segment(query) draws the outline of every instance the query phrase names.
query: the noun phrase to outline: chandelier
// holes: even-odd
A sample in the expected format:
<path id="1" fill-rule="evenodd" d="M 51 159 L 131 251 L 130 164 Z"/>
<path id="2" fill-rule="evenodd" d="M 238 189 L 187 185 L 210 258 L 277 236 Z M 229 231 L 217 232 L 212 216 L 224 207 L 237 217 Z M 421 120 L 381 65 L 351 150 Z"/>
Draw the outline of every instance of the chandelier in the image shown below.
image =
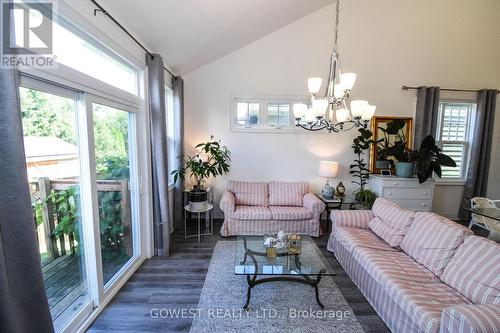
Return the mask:
<path id="1" fill-rule="evenodd" d="M 328 81 L 324 98 L 319 97 L 319 93 L 322 83 L 322 79 L 317 77 L 308 78 L 308 89 L 311 95 L 311 107 L 303 103 L 298 103 L 293 105 L 293 111 L 295 119 L 295 125 L 309 131 L 317 131 L 325 129 L 329 132 L 334 132 L 347 131 L 354 128 L 359 127 L 367 128 L 367 124 L 375 112 L 376 106 L 370 104 L 364 100 L 352 100 L 348 109 L 348 102 L 350 98 L 350 94 L 356 79 L 356 73 L 342 73 L 339 64 L 338 39 L 340 0 L 336 0 L 336 18 L 334 34 L 334 44 L 330 62 L 330 67 Z"/>

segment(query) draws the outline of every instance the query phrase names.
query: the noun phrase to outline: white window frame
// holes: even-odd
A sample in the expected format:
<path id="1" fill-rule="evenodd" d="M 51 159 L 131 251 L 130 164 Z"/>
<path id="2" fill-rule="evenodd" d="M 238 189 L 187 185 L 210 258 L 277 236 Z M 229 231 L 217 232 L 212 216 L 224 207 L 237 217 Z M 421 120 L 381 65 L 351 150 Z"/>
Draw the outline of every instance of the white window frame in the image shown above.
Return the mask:
<path id="1" fill-rule="evenodd" d="M 173 123 L 175 132 L 175 124 L 176 122 L 174 110 L 173 89 L 165 85 L 165 98 L 166 120 L 166 134 L 168 139 L 169 128 L 170 124 L 169 123 L 169 113 L 171 112 L 173 113 L 172 118 Z M 168 151 L 174 149 L 173 154 L 168 153 L 168 160 L 169 166 L 168 172 L 169 182 L 168 184 L 169 190 L 173 189 L 175 185 L 173 181 L 174 180 L 170 181 L 171 175 L 172 170 L 170 170 L 171 157 L 178 158 L 178 153 L 176 150 L 175 133 L 171 133 L 174 135 L 173 147 L 169 147 Z M 173 98 L 172 99 L 172 106 L 169 102 L 169 97 Z"/>
<path id="2" fill-rule="evenodd" d="M 130 181 L 130 186 L 136 188 L 136 196 L 131 199 L 136 201 L 136 225 L 133 229 L 134 256 L 123 266 L 107 284 L 103 286 L 99 229 L 87 222 L 84 232 L 89 241 L 85 240 L 86 271 L 91 299 L 60 332 L 81 332 L 85 331 L 145 259 L 153 255 L 152 204 L 150 153 L 150 132 L 148 106 L 146 100 L 146 67 L 143 59 L 137 58 L 70 7 L 62 2 L 58 12 L 75 29 L 65 26 L 75 34 L 97 47 L 102 48 L 131 65 L 137 72 L 138 96 L 132 94 L 78 71 L 61 64 L 55 69 L 21 69 L 21 86 L 63 96 L 78 94 L 77 113 L 78 132 L 82 135 L 79 139 L 89 142 L 88 147 L 80 145 L 80 166 L 86 168 L 81 170 L 82 190 L 93 194 L 82 200 L 82 210 L 86 211 L 87 221 L 91 216 L 94 224 L 98 224 L 96 180 L 93 172 L 95 165 L 93 138 L 93 124 L 92 101 L 134 113 L 135 125 L 131 130 L 136 139 L 135 151 L 136 159 L 136 179 Z"/>
<path id="3" fill-rule="evenodd" d="M 230 95 L 229 111 L 230 109 L 230 128 L 231 132 L 264 133 L 309 133 L 295 126 L 295 119 L 293 113 L 293 104 L 300 103 L 304 103 L 309 105 L 311 101 L 309 96 L 284 96 L 262 95 L 234 94 L 236 95 Z M 249 103 L 255 103 L 259 104 L 259 114 L 258 123 L 255 125 L 237 125 L 237 102 Z M 289 104 L 289 126 L 277 126 L 273 124 L 268 124 L 268 104 Z"/>
<path id="4" fill-rule="evenodd" d="M 475 116 L 477 108 L 477 102 L 470 100 L 464 100 L 442 99 L 439 103 L 438 122 L 436 132 L 436 141 L 438 146 L 442 149 L 444 141 L 442 141 L 442 131 L 444 124 L 444 105 L 456 104 L 457 105 L 468 105 L 469 108 L 467 116 L 467 127 L 465 133 L 465 137 L 464 141 L 446 141 L 446 143 L 455 144 L 464 144 L 464 149 L 461 164 L 460 177 L 442 177 L 440 178 L 436 177 L 436 183 L 442 185 L 464 185 L 467 178 L 470 156 L 470 148 L 473 138 L 473 134 L 475 123 Z"/>

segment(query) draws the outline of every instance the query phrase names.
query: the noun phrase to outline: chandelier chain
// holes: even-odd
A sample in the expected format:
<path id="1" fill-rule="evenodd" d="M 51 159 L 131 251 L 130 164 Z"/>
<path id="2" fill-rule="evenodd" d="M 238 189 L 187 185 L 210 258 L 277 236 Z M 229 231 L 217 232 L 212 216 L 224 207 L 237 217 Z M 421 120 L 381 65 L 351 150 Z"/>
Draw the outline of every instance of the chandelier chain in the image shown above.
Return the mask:
<path id="1" fill-rule="evenodd" d="M 337 51 L 338 49 L 338 32 L 340 20 L 340 0 L 337 0 L 336 5 L 336 18 L 334 30 L 334 50 Z"/>

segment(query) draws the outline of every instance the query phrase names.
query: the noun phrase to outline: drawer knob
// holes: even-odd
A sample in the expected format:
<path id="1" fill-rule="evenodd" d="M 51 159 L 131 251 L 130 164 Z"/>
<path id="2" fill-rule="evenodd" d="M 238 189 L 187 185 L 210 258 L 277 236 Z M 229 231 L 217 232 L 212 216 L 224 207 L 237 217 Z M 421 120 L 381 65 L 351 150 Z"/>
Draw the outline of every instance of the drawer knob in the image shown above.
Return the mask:
<path id="1" fill-rule="evenodd" d="M 392 192 L 388 192 L 389 195 L 392 195 Z"/>
<path id="2" fill-rule="evenodd" d="M 423 206 L 421 207 L 426 207 L 428 205 L 425 203 L 420 204 Z"/>
<path id="3" fill-rule="evenodd" d="M 425 194 L 423 195 L 428 196 L 428 193 L 426 192 L 423 193 Z"/>
<path id="4" fill-rule="evenodd" d="M 394 182 L 393 185 L 395 185 L 395 186 L 399 184 L 398 182 Z"/>

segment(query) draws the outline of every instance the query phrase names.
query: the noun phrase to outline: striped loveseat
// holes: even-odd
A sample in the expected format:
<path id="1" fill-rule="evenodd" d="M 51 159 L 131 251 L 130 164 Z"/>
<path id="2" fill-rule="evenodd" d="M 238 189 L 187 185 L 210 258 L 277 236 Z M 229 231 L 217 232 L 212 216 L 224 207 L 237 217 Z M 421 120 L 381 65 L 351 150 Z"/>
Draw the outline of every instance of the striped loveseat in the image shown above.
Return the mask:
<path id="1" fill-rule="evenodd" d="M 320 217 L 325 208 L 325 204 L 309 191 L 308 182 L 252 182 L 230 181 L 226 192 L 221 196 L 220 207 L 226 216 L 220 233 L 224 236 L 275 233 L 281 230 L 287 232 L 304 234 L 316 237 L 321 236 Z"/>
<path id="2" fill-rule="evenodd" d="M 333 228 L 328 244 L 328 250 L 333 252 L 347 273 L 362 292 L 392 332 L 409 333 L 413 332 L 472 333 L 500 332 L 500 245 L 487 239 L 476 236 L 468 229 L 450 220 L 429 212 L 414 213 L 400 208 L 391 202 L 384 199 L 377 199 L 371 211 L 336 211 L 332 213 Z"/>

